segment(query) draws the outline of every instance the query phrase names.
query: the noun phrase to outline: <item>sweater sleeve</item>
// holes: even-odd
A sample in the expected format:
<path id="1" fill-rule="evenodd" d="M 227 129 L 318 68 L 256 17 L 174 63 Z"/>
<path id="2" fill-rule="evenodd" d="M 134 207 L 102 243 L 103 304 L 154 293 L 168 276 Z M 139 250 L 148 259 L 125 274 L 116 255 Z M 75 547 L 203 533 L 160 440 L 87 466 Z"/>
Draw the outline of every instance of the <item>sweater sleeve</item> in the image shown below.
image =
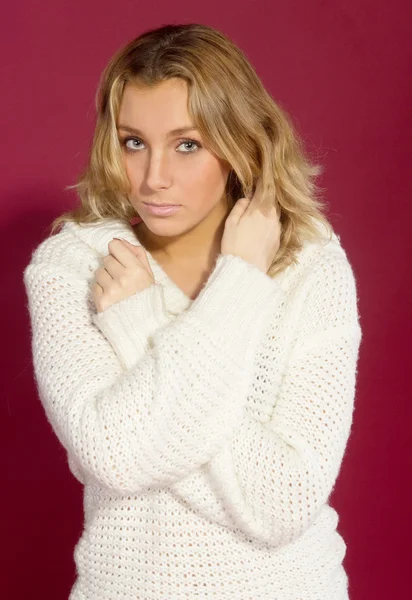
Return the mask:
<path id="1" fill-rule="evenodd" d="M 314 273 L 301 317 L 302 333 L 295 344 L 274 400 L 274 408 L 269 421 L 260 423 L 247 413 L 232 437 L 209 462 L 187 477 L 173 484 L 171 488 L 179 499 L 198 513 L 227 527 L 240 530 L 248 536 L 275 547 L 293 542 L 312 524 L 332 492 L 340 470 L 351 427 L 355 393 L 358 353 L 362 335 L 358 317 L 356 287 L 351 267 L 346 259 L 335 261 L 333 257 L 320 264 Z"/>
<path id="2" fill-rule="evenodd" d="M 152 342 L 136 363 L 133 348 L 145 348 L 144 324 L 138 313 L 146 305 L 139 293 L 96 315 L 91 311 L 89 283 L 73 269 L 35 259 L 25 268 L 24 277 L 31 321 L 33 365 L 38 392 L 49 421 L 70 458 L 70 463 L 82 481 L 93 482 L 120 494 L 140 492 L 150 487 L 170 485 L 206 463 L 232 436 L 243 417 L 248 389 L 252 377 L 251 360 L 270 314 L 283 300 L 283 292 L 278 283 L 239 257 L 221 254 L 206 285 L 187 311 L 159 329 L 149 325 Z M 126 371 L 106 339 L 107 333 L 131 365 Z M 145 296 L 148 302 L 155 299 L 157 291 L 154 284 Z"/>
<path id="3" fill-rule="evenodd" d="M 126 298 L 102 312 L 97 313 L 92 306 L 91 320 L 99 329 L 111 345 L 119 360 L 126 370 L 139 363 L 142 358 L 152 347 L 152 338 L 155 332 L 172 322 L 165 308 L 162 287 L 157 282 L 137 294 Z"/>

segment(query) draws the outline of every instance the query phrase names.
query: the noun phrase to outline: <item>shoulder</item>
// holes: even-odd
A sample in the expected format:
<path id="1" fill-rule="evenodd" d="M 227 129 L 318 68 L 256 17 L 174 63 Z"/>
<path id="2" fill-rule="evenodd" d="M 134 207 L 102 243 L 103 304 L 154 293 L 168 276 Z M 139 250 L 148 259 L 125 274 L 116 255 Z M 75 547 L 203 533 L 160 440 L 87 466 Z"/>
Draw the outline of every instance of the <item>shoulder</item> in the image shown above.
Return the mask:
<path id="1" fill-rule="evenodd" d="M 356 282 L 355 273 L 352 262 L 341 242 L 340 237 L 334 231 L 331 240 L 325 238 L 315 241 L 306 241 L 297 256 L 297 263 L 288 269 L 288 278 L 296 280 L 307 290 L 316 288 L 325 292 L 328 290 L 342 291 L 348 288 L 352 288 L 356 287 Z"/>
<path id="2" fill-rule="evenodd" d="M 297 257 L 298 263 L 288 268 L 284 281 L 284 285 L 287 289 L 291 303 L 297 310 L 302 332 L 308 335 L 324 329 L 338 329 L 342 327 L 348 330 L 352 328 L 359 329 L 358 295 L 358 288 L 353 265 L 341 242 L 340 237 L 334 234 L 331 240 L 311 242 L 306 242 Z"/>
<path id="3" fill-rule="evenodd" d="M 55 272 L 68 275 L 85 281 L 89 280 L 97 266 L 97 253 L 84 241 L 75 234 L 75 229 L 76 225 L 71 223 L 66 223 L 59 232 L 44 239 L 36 246 L 32 250 L 29 262 L 26 265 L 23 272 L 23 278 L 25 282 L 36 274 L 46 270 L 50 273 Z"/>

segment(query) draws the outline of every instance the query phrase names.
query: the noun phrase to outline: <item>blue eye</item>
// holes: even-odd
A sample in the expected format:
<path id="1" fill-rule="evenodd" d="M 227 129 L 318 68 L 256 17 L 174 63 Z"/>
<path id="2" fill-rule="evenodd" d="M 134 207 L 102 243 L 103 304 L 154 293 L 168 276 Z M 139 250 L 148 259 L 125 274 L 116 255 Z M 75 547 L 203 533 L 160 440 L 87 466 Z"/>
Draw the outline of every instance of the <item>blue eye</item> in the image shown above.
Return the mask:
<path id="1" fill-rule="evenodd" d="M 184 153 L 193 153 L 195 152 L 201 147 L 199 143 L 194 140 L 188 139 L 187 139 L 180 142 L 179 145 L 188 144 L 193 144 L 195 147 L 195 149 L 189 151 Z"/>
<path id="2" fill-rule="evenodd" d="M 140 141 L 136 138 L 127 137 L 122 140 L 122 144 L 128 152 L 134 152 L 134 151 L 131 147 L 127 146 L 128 141 L 131 141 L 138 142 Z"/>
<path id="3" fill-rule="evenodd" d="M 189 144 L 193 145 L 193 149 L 191 149 L 184 151 L 179 151 L 180 153 L 185 154 L 193 154 L 199 150 L 202 147 L 200 143 L 194 140 L 190 139 L 180 139 L 178 145 L 178 147 L 185 144 Z M 135 146 L 133 150 L 129 145 L 126 144 L 130 141 L 137 142 L 139 145 L 143 142 L 138 138 L 129 136 L 122 139 L 121 140 L 122 145 L 128 153 L 134 153 L 141 149 Z"/>

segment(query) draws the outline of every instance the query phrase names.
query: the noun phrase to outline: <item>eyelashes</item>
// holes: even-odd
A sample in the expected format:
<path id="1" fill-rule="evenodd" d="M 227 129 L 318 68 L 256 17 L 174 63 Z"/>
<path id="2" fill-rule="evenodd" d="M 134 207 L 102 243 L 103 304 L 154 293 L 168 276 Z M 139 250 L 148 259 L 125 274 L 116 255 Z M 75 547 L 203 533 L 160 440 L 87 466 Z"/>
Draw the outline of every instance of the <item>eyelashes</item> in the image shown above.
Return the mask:
<path id="1" fill-rule="evenodd" d="M 198 141 L 189 138 L 185 138 L 178 141 L 178 147 L 184 144 L 190 144 L 194 145 L 195 149 L 186 151 L 180 151 L 181 154 L 194 154 L 199 151 L 202 146 Z M 128 146 L 127 147 L 127 143 L 132 140 L 141 143 L 141 140 L 138 138 L 130 136 L 121 139 L 121 145 L 125 148 L 126 152 L 131 153 L 136 153 L 141 149 L 139 148 L 133 149 Z"/>

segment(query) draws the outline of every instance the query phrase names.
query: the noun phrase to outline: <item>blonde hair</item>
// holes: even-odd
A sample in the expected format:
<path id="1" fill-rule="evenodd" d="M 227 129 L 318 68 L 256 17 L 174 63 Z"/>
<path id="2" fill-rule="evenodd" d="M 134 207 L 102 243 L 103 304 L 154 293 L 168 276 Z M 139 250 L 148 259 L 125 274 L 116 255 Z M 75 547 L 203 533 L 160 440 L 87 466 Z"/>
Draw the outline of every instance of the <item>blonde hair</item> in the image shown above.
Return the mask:
<path id="1" fill-rule="evenodd" d="M 106 218 L 119 218 L 130 223 L 136 212 L 128 198 L 130 186 L 123 163 L 120 143 L 117 132 L 117 123 L 123 91 L 127 83 L 137 86 L 154 86 L 173 77 L 185 80 L 188 87 L 188 111 L 205 144 L 219 157 L 228 162 L 231 168 L 225 191 L 230 208 L 239 198 L 253 194 L 258 178 L 262 180 L 263 206 L 275 204 L 281 219 L 282 230 L 279 251 L 268 272 L 271 277 L 293 262 L 297 262 L 296 255 L 305 240 L 319 240 L 322 236 L 316 224 L 324 224 L 331 240 L 333 229 L 323 212 L 327 203 L 319 197 L 320 189 L 313 180 L 324 171 L 322 166 L 310 162 L 303 149 L 303 143 L 295 131 L 289 116 L 270 96 L 243 52 L 230 40 L 217 30 L 202 24 L 165 25 L 145 32 L 130 42 L 113 56 L 102 73 L 96 95 L 97 120 L 88 163 L 75 184 L 65 189 L 75 188 L 81 201 L 78 207 L 59 216 L 51 224 L 51 234 L 66 221 L 74 221 L 79 224 L 96 222 Z"/>

